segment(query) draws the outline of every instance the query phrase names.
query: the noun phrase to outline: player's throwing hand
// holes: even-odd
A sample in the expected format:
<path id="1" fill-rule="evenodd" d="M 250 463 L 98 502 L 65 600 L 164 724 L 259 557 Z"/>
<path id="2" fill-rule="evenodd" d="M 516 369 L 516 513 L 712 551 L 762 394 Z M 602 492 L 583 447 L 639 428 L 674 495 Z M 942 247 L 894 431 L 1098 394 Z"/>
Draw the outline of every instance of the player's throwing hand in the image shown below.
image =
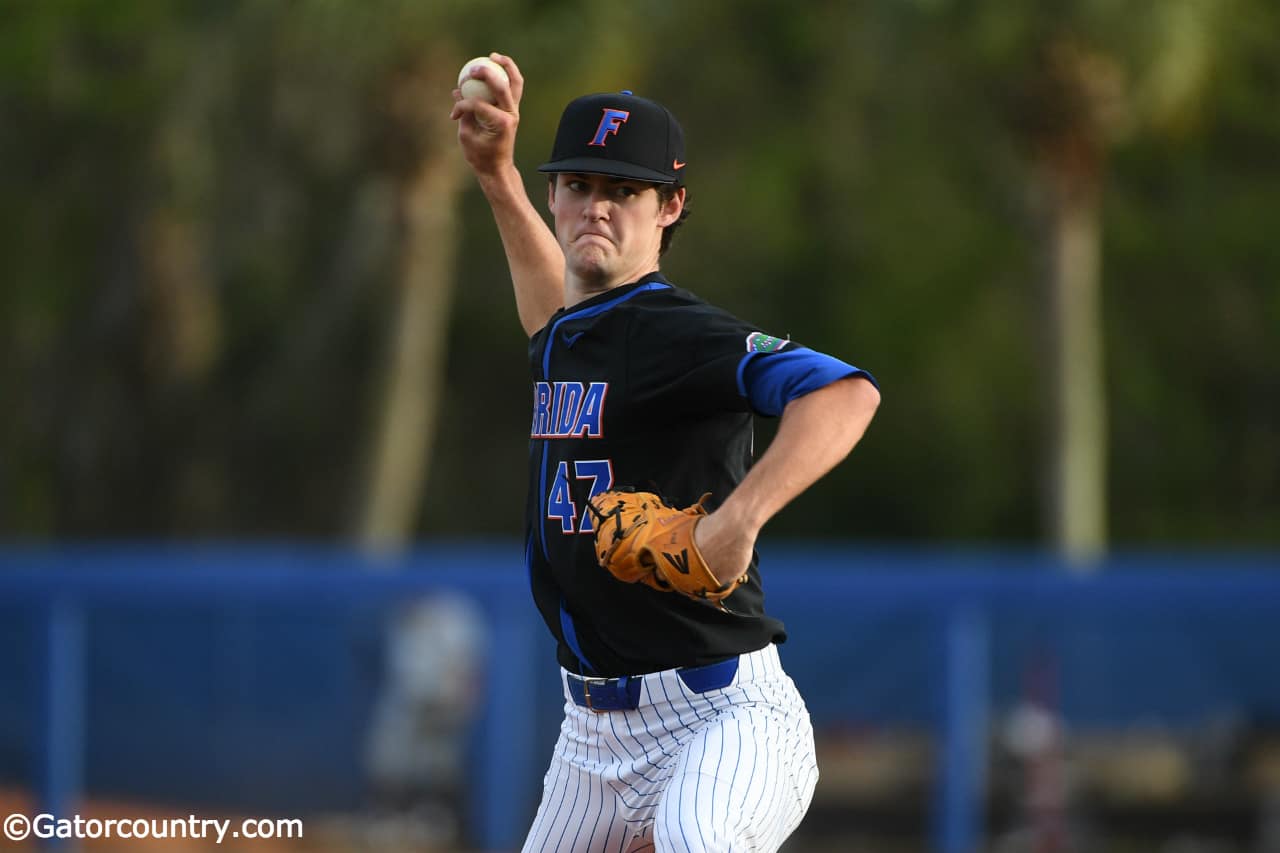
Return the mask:
<path id="1" fill-rule="evenodd" d="M 459 87 L 453 90 L 454 103 L 450 117 L 458 123 L 458 138 L 466 161 L 479 176 L 493 175 L 503 167 L 513 164 L 516 132 L 519 121 L 519 107 L 524 85 L 523 77 L 513 58 L 494 52 L 489 57 L 506 71 L 507 80 L 484 65 L 475 65 L 470 73 L 474 77 L 483 81 L 494 96 L 495 103 L 491 104 L 479 98 L 464 98 Z"/>

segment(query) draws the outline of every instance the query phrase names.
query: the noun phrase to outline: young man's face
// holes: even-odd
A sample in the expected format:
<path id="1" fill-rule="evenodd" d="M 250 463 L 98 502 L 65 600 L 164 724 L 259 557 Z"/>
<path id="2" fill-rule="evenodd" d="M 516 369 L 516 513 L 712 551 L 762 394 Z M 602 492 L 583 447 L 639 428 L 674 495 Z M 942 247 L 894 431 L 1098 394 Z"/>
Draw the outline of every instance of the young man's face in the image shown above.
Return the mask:
<path id="1" fill-rule="evenodd" d="M 603 287 L 610 287 L 636 280 L 657 268 L 663 228 L 678 220 L 685 193 L 680 189 L 668 203 L 662 203 L 653 183 L 598 175 L 559 173 L 549 193 L 549 206 L 555 221 L 555 230 L 570 273 L 581 280 Z"/>

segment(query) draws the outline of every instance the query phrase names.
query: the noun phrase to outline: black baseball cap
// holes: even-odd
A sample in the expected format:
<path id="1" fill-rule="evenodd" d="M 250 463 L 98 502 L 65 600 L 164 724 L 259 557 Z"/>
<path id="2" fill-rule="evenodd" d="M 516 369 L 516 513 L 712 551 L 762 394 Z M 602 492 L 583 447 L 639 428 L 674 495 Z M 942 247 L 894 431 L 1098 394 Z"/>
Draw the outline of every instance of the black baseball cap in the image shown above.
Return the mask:
<path id="1" fill-rule="evenodd" d="M 663 106 L 651 100 L 624 91 L 619 93 L 589 94 L 570 101 L 561 116 L 550 160 L 537 169 L 545 173 L 568 172 L 605 175 L 665 184 L 683 185 L 685 158 L 683 131 L 673 114 Z"/>

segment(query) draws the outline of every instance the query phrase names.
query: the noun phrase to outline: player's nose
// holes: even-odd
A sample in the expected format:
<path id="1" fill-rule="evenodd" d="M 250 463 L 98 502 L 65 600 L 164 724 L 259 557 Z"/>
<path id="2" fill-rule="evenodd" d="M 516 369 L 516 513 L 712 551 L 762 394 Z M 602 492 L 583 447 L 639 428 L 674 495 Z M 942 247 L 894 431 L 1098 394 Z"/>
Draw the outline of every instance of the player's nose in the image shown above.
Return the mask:
<path id="1" fill-rule="evenodd" d="M 603 194 L 592 194 L 584 207 L 584 216 L 589 220 L 595 220 L 604 219 L 608 217 L 611 202 L 607 196 Z"/>

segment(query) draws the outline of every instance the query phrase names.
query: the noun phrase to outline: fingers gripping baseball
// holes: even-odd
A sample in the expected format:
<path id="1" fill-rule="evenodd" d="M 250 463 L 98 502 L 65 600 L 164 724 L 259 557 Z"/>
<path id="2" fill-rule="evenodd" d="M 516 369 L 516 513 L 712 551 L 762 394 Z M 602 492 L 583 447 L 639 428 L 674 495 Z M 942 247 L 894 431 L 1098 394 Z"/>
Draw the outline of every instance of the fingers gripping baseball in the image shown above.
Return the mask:
<path id="1" fill-rule="evenodd" d="M 703 504 L 706 495 L 695 504 L 684 509 L 672 508 L 654 493 L 610 491 L 597 496 L 590 504 L 596 517 L 595 546 L 599 563 L 618 579 L 628 583 L 640 582 L 662 591 L 674 591 L 696 599 L 706 599 L 718 605 L 746 580 L 745 573 L 726 583 L 719 580 L 707 564 L 694 539 L 695 528 L 708 516 Z"/>

